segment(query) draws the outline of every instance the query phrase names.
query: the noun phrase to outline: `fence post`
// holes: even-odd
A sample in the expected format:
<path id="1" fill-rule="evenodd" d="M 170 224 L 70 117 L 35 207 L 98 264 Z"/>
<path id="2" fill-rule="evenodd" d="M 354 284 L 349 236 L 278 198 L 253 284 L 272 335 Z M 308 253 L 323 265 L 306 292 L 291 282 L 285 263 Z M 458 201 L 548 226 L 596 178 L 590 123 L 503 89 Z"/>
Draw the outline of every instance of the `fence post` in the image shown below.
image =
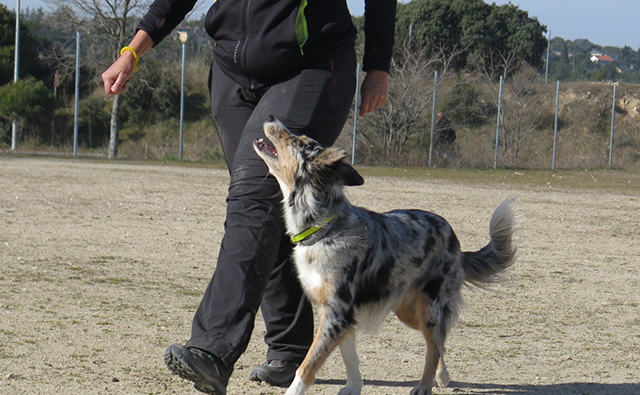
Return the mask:
<path id="1" fill-rule="evenodd" d="M 56 70 L 54 78 L 53 101 L 52 106 L 52 110 L 51 133 L 51 141 L 50 145 L 52 149 L 54 147 L 55 127 L 55 117 L 56 105 L 57 89 L 59 81 L 59 72 L 60 71 Z"/>
<path id="2" fill-rule="evenodd" d="M 612 111 L 611 126 L 610 139 L 609 156 L 608 167 L 610 168 L 612 167 L 613 151 L 614 138 L 615 116 L 616 101 L 617 87 L 617 83 L 614 84 L 613 97 Z"/>
<path id="3" fill-rule="evenodd" d="M 352 148 L 352 157 L 351 164 L 355 167 L 356 161 L 356 142 L 357 138 L 358 118 L 359 95 L 360 89 L 360 63 L 357 63 L 356 72 L 356 90 L 355 94 L 354 121 L 353 139 Z"/>
<path id="4" fill-rule="evenodd" d="M 438 74 L 437 69 L 434 74 L 435 74 L 434 79 L 433 104 L 432 111 L 431 129 L 430 138 L 429 163 L 429 167 L 432 167 L 432 160 L 434 144 L 435 128 L 436 109 L 437 99 Z"/>
<path id="5" fill-rule="evenodd" d="M 80 31 L 77 31 L 76 66 L 75 96 L 74 127 L 74 151 L 73 156 L 77 158 L 78 140 L 78 136 L 79 108 L 80 92 L 79 88 L 80 84 L 80 64 L 81 42 L 81 35 Z"/>
<path id="6" fill-rule="evenodd" d="M 551 32 L 549 29 L 548 36 L 548 44 L 546 57 L 545 76 L 545 85 L 547 84 L 548 78 L 549 69 L 550 51 Z"/>
<path id="7" fill-rule="evenodd" d="M 556 96 L 555 119 L 554 132 L 553 153 L 552 166 L 552 170 L 556 170 L 556 154 L 557 144 L 558 122 L 559 100 L 560 82 L 558 79 L 557 84 Z"/>
<path id="8" fill-rule="evenodd" d="M 16 11 L 16 25 L 15 42 L 14 65 L 14 83 L 18 82 L 19 76 L 19 63 L 20 41 L 20 6 L 20 0 L 17 0 Z M 17 148 L 18 122 L 15 118 L 12 122 L 12 142 L 11 149 L 14 150 Z"/>
<path id="9" fill-rule="evenodd" d="M 500 128 L 502 108 L 502 98 L 503 90 L 504 76 L 500 76 L 500 82 L 499 93 L 498 104 L 497 123 L 495 143 L 494 166 L 494 170 L 497 169 L 498 155 L 499 142 L 500 134 Z"/>

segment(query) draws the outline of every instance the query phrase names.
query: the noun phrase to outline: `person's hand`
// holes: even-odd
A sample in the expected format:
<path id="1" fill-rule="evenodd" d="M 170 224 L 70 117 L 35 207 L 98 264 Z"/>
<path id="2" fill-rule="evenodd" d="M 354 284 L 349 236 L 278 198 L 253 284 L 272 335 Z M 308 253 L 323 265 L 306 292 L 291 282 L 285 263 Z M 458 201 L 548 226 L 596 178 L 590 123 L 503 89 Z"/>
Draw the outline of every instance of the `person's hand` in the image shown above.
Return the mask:
<path id="1" fill-rule="evenodd" d="M 136 58 L 130 50 L 124 50 L 119 58 L 102 74 L 102 78 L 104 85 L 105 93 L 113 95 L 119 95 L 125 91 L 127 82 L 131 77 L 135 70 Z M 132 41 L 127 46 L 136 50 L 138 59 L 154 45 L 152 38 L 143 30 L 138 30 Z"/>
<path id="2" fill-rule="evenodd" d="M 359 116 L 363 116 L 371 112 L 378 110 L 385 102 L 387 98 L 388 92 L 389 77 L 387 72 L 376 70 L 369 70 L 364 79 L 361 88 L 361 102 L 359 110 Z"/>
<path id="3" fill-rule="evenodd" d="M 127 82 L 131 77 L 134 71 L 134 67 L 135 59 L 133 55 L 130 51 L 124 51 L 120 57 L 102 74 L 102 79 L 104 84 L 105 94 L 117 95 L 121 94 L 125 91 Z"/>

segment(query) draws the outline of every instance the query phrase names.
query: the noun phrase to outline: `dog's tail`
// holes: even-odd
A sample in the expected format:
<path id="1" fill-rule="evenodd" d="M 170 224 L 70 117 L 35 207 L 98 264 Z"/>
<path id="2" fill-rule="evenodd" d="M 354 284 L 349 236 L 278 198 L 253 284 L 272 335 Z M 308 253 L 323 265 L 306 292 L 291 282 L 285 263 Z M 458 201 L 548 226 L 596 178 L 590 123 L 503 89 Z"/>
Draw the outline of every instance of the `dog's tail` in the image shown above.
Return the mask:
<path id="1" fill-rule="evenodd" d="M 480 250 L 475 252 L 463 252 L 463 265 L 465 273 L 465 282 L 481 287 L 485 285 L 500 281 L 499 275 L 514 263 L 516 256 L 516 248 L 512 239 L 516 224 L 516 216 L 512 205 L 515 199 L 513 197 L 502 202 L 494 212 L 490 221 L 490 242 Z"/>

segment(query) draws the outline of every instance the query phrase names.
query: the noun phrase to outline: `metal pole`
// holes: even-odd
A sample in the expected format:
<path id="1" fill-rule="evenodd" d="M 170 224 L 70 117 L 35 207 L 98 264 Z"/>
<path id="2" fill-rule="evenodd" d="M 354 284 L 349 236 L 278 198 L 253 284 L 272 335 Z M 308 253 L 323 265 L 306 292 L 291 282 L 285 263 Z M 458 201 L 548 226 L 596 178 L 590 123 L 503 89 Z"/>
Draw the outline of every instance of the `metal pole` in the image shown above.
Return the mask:
<path id="1" fill-rule="evenodd" d="M 545 85 L 547 84 L 549 69 L 550 50 L 551 32 L 550 30 L 548 33 L 548 43 L 546 61 L 545 81 Z"/>
<path id="2" fill-rule="evenodd" d="M 409 44 L 411 43 L 413 35 L 413 24 L 410 24 L 409 31 L 409 41 L 408 39 Z"/>
<path id="3" fill-rule="evenodd" d="M 20 0 L 17 0 L 16 9 L 16 21 L 15 44 L 14 69 L 14 84 L 19 80 L 19 63 L 20 41 L 20 12 L 21 4 Z M 14 150 L 17 148 L 18 122 L 16 118 L 12 122 L 12 144 L 11 149 Z"/>
<path id="4" fill-rule="evenodd" d="M 80 31 L 77 31 L 77 38 L 76 61 L 76 70 L 75 93 L 75 99 L 74 132 L 74 147 L 73 156 L 77 158 L 78 140 L 79 106 L 80 94 L 80 63 L 81 41 L 81 35 Z"/>
<path id="5" fill-rule="evenodd" d="M 432 160 L 434 144 L 435 126 L 436 109 L 437 99 L 438 74 L 437 69 L 434 74 L 434 86 L 433 97 L 432 114 L 431 127 L 430 138 L 429 161 L 429 167 L 432 167 Z"/>
<path id="6" fill-rule="evenodd" d="M 179 160 L 183 160 L 183 152 L 184 130 L 184 119 L 185 89 L 185 76 L 186 54 L 186 42 L 182 42 L 182 62 L 181 85 L 181 90 L 180 113 L 180 127 Z"/>
<path id="7" fill-rule="evenodd" d="M 498 155 L 499 142 L 500 134 L 500 128 L 502 108 L 502 96 L 503 90 L 504 76 L 501 76 L 500 78 L 499 99 L 498 106 L 497 123 L 495 143 L 494 169 L 497 169 Z"/>
<path id="8" fill-rule="evenodd" d="M 611 126 L 610 140 L 609 157 L 608 167 L 611 168 L 612 166 L 613 152 L 614 136 L 615 116 L 616 100 L 617 88 L 617 84 L 614 84 L 613 97 L 612 113 Z"/>
<path id="9" fill-rule="evenodd" d="M 58 70 L 56 70 L 54 78 L 53 102 L 52 106 L 53 110 L 52 112 L 51 131 L 51 148 L 55 147 L 54 146 L 55 128 L 55 118 L 56 104 L 57 90 L 59 74 Z"/>
<path id="10" fill-rule="evenodd" d="M 17 82 L 19 78 L 19 63 L 20 41 L 20 16 L 21 0 L 16 0 L 16 19 L 15 26 L 16 24 L 15 40 L 14 75 L 14 82 Z"/>
<path id="11" fill-rule="evenodd" d="M 352 159 L 351 164 L 355 166 L 356 160 L 356 143 L 357 137 L 358 115 L 359 100 L 360 84 L 360 69 L 361 65 L 358 62 L 356 70 L 356 88 L 355 97 L 354 120 L 353 140 L 352 151 Z"/>
<path id="12" fill-rule="evenodd" d="M 559 100 L 560 82 L 558 79 L 557 83 L 556 100 L 555 115 L 554 138 L 553 147 L 552 170 L 556 170 L 556 152 L 557 144 L 558 122 Z"/>

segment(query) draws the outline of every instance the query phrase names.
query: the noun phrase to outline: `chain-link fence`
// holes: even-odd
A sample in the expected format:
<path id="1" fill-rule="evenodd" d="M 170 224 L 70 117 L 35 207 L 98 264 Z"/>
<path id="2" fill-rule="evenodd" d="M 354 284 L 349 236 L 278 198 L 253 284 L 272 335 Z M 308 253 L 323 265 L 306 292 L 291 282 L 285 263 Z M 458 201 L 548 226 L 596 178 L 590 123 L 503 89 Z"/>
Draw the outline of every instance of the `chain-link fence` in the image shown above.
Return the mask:
<path id="1" fill-rule="evenodd" d="M 525 168 L 637 168 L 640 160 L 640 86 L 632 83 L 574 81 L 558 82 L 565 64 L 558 60 L 549 67 L 533 68 L 523 65 L 503 78 L 476 71 L 457 72 L 440 66 L 423 67 L 425 60 L 414 54 L 393 62 L 388 103 L 378 112 L 356 120 L 352 114 L 337 144 L 352 153 L 357 164 L 485 168 L 502 167 Z M 181 159 L 191 161 L 224 161 L 209 109 L 208 78 L 213 44 L 199 21 L 190 21 L 179 28 L 187 34 L 186 44 L 181 43 L 177 31 L 141 59 L 139 72 L 134 75 L 121 99 L 118 117 L 118 157 L 124 159 Z M 105 95 L 101 87 L 100 75 L 114 57 L 105 56 L 106 50 L 90 32 L 81 36 L 78 63 L 73 32 L 66 32 L 67 42 L 44 63 L 45 67 L 23 60 L 20 64 L 22 78 L 20 83 L 5 83 L 1 94 L 13 97 L 0 106 L 16 108 L 17 135 L 12 132 L 12 121 L 5 117 L 0 120 L 0 140 L 4 152 L 36 153 L 106 157 L 112 126 L 113 97 Z M 38 52 L 31 40 L 20 45 L 25 54 Z M 562 58 L 564 54 L 550 46 L 546 56 Z M 589 60 L 597 73 L 605 67 Z M 616 70 L 618 77 L 629 70 Z M 438 79 L 434 78 L 434 69 L 439 71 Z"/>

